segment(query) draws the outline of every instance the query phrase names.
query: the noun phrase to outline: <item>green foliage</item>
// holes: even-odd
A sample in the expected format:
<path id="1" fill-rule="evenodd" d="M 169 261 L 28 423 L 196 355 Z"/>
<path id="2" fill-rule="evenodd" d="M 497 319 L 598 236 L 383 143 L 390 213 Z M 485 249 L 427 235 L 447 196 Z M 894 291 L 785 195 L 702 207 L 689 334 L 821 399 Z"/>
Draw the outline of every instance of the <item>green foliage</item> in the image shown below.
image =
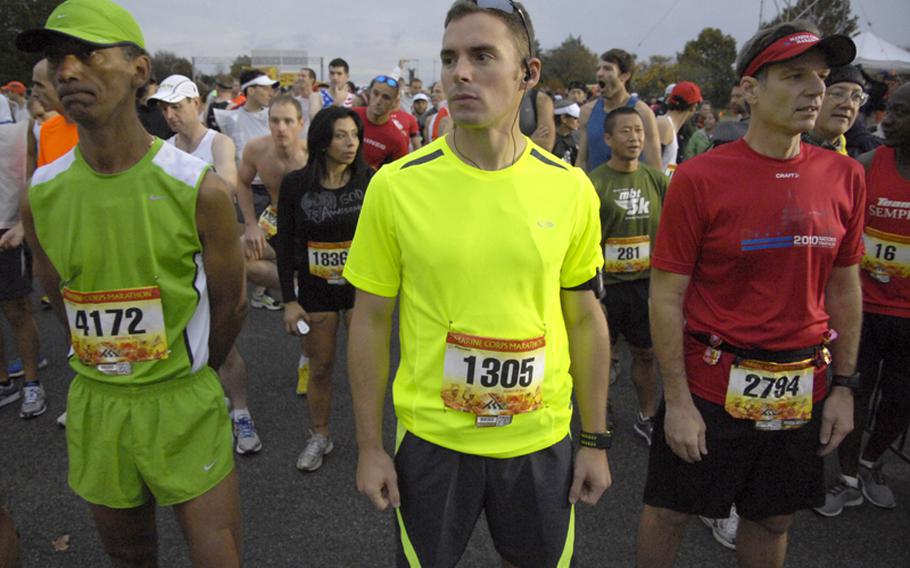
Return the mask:
<path id="1" fill-rule="evenodd" d="M 0 5 L 0 83 L 4 84 L 12 80 L 17 80 L 27 84 L 31 84 L 32 69 L 36 62 L 41 59 L 41 54 L 27 54 L 19 52 L 15 47 L 15 37 L 22 31 L 26 29 L 43 27 L 50 14 L 63 0 L 1 0 Z"/>
<path id="2" fill-rule="evenodd" d="M 695 82 L 701 88 L 704 99 L 716 104 L 723 104 L 727 102 L 731 90 L 736 80 L 734 68 L 736 57 L 736 42 L 734 38 L 715 28 L 705 28 L 699 34 L 697 38 L 686 43 L 682 52 L 677 56 L 678 78 Z"/>
<path id="3" fill-rule="evenodd" d="M 795 19 L 805 19 L 817 24 L 823 36 L 831 35 L 836 33 L 852 36 L 859 32 L 857 17 L 852 15 L 851 11 L 850 0 L 798 0 L 794 5 L 781 11 L 778 16 L 764 25 L 770 25 Z"/>
<path id="4" fill-rule="evenodd" d="M 679 68 L 670 56 L 652 55 L 647 62 L 639 66 L 633 78 L 633 86 L 642 98 L 646 99 L 663 96 L 667 86 L 679 80 Z"/>
<path id="5" fill-rule="evenodd" d="M 571 81 L 582 81 L 586 83 L 592 81 L 597 69 L 598 61 L 597 55 L 584 44 L 580 36 L 576 37 L 570 35 L 562 44 L 555 48 L 541 52 L 542 66 L 541 84 L 553 90 L 566 88 Z"/>
<path id="6" fill-rule="evenodd" d="M 158 51 L 151 57 L 152 71 L 152 75 L 160 82 L 172 74 L 179 74 L 187 77 L 192 78 L 193 74 L 193 67 L 190 61 L 171 52 L 165 51 Z"/>
<path id="7" fill-rule="evenodd" d="M 241 55 L 236 57 L 234 61 L 230 67 L 230 75 L 235 78 L 238 78 L 243 70 L 250 67 L 252 63 L 251 57 L 247 55 Z"/>

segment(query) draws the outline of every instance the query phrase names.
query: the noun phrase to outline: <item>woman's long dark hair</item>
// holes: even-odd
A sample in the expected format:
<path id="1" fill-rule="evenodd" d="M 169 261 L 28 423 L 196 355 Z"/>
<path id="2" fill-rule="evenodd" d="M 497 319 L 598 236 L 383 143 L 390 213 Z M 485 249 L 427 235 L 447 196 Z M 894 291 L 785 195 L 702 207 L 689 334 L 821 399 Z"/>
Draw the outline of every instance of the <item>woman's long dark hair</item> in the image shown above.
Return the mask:
<path id="1" fill-rule="evenodd" d="M 313 118 L 308 133 L 308 160 L 306 166 L 302 169 L 303 180 L 306 187 L 316 187 L 321 184 L 327 170 L 326 160 L 327 152 L 333 138 L 335 124 L 339 119 L 349 118 L 353 120 L 357 128 L 359 143 L 356 155 L 353 162 L 347 167 L 351 172 L 351 181 L 369 172 L 369 167 L 364 160 L 362 153 L 364 133 L 363 123 L 358 114 L 349 108 L 332 106 L 321 110 Z"/>

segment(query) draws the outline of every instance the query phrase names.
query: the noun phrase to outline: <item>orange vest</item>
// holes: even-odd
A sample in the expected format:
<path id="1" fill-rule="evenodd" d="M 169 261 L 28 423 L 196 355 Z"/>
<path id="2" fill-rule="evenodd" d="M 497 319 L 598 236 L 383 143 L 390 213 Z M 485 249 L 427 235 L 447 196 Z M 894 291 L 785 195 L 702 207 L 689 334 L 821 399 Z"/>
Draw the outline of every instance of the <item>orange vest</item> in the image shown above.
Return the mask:
<path id="1" fill-rule="evenodd" d="M 69 122 L 60 114 L 44 122 L 41 126 L 38 147 L 37 166 L 41 167 L 56 160 L 71 150 L 78 143 L 78 130 L 76 124 Z"/>

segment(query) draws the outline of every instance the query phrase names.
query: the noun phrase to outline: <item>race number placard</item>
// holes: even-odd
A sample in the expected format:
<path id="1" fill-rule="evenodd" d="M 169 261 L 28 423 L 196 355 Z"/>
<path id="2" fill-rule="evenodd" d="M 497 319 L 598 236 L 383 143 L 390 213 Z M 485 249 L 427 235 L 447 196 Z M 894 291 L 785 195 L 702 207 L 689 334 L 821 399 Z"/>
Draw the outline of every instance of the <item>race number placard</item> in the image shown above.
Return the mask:
<path id="1" fill-rule="evenodd" d="M 545 372 L 545 336 L 522 340 L 497 339 L 450 332 L 447 334 L 441 397 L 445 405 L 452 409 L 475 414 L 479 417 L 507 417 L 536 410 L 543 405 L 541 388 Z M 510 421 L 500 422 L 491 425 L 505 425 Z M 482 421 L 478 421 L 478 426 L 485 425 Z"/>
<path id="2" fill-rule="evenodd" d="M 335 243 L 314 242 L 310 241 L 308 245 L 308 261 L 310 274 L 325 279 L 329 284 L 342 285 L 347 282 L 342 276 L 350 247 L 351 241 Z"/>
<path id="3" fill-rule="evenodd" d="M 867 226 L 864 233 L 865 252 L 861 262 L 862 269 L 868 271 L 871 277 L 883 283 L 890 282 L 892 277 L 905 278 L 910 278 L 910 237 L 880 231 Z"/>
<path id="4" fill-rule="evenodd" d="M 793 428 L 801 426 L 811 419 L 813 402 L 813 386 L 816 367 L 810 362 L 801 362 L 786 364 L 779 364 L 750 360 L 743 360 L 731 366 L 725 402 L 725 408 L 728 414 L 735 418 L 755 421 L 757 428 L 773 430 Z"/>
<path id="5" fill-rule="evenodd" d="M 96 366 L 106 364 L 124 362 L 130 363 L 164 359 L 169 355 L 160 291 L 157 286 L 105 291 L 81 292 L 67 288 L 63 288 L 63 298 L 70 327 L 72 346 L 76 354 L 84 364 Z"/>
<path id="6" fill-rule="evenodd" d="M 265 234 L 267 238 L 271 238 L 275 236 L 278 230 L 277 227 L 278 220 L 277 219 L 277 208 L 270 204 L 261 214 L 258 221 L 258 224 Z"/>
<path id="7" fill-rule="evenodd" d="M 651 249 L 649 235 L 644 236 L 608 238 L 604 247 L 604 256 L 605 260 L 604 271 L 608 273 L 632 273 L 644 271 L 650 268 L 650 255 Z"/>

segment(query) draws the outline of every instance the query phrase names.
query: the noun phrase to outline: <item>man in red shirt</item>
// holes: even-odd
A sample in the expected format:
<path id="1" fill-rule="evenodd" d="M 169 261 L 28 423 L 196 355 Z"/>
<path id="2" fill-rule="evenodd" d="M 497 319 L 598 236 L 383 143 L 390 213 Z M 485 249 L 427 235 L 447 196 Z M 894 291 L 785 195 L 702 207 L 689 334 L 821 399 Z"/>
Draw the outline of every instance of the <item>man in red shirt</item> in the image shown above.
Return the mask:
<path id="1" fill-rule="evenodd" d="M 825 506 L 814 509 L 823 516 L 836 516 L 847 506 L 858 506 L 866 499 L 876 506 L 889 509 L 896 507 L 896 500 L 884 477 L 880 458 L 896 439 L 906 430 L 910 421 L 910 354 L 907 348 L 910 343 L 910 85 L 905 84 L 890 95 L 882 126 L 886 144 L 858 158 L 866 169 L 867 194 L 864 238 L 866 251 L 862 261 L 863 327 L 858 367 L 864 379 L 856 400 L 854 423 L 860 425 L 865 423 L 880 364 L 879 390 L 881 394 L 873 432 L 861 453 L 863 432 L 860 427 L 846 437 L 839 451 L 842 475 L 827 494 Z"/>
<path id="2" fill-rule="evenodd" d="M 383 164 L 389 163 L 406 155 L 409 151 L 409 145 L 413 139 L 417 141 L 415 147 L 419 147 L 419 132 L 409 133 L 406 125 L 392 113 L 397 110 L 400 93 L 400 84 L 398 80 L 381 74 L 372 80 L 368 89 L 368 106 L 354 108 L 364 123 L 363 155 L 366 162 L 377 171 Z"/>
<path id="3" fill-rule="evenodd" d="M 735 544 L 740 566 L 783 566 L 794 511 L 824 504 L 824 470 L 821 456 L 831 453 L 853 426 L 853 389 L 859 381 L 854 372 L 861 320 L 860 264 L 865 187 L 861 166 L 852 159 L 799 142 L 801 133 L 812 129 L 822 103 L 829 66 L 847 64 L 856 56 L 854 43 L 846 36 L 819 37 L 814 25 L 796 20 L 760 30 L 741 51 L 736 67 L 752 116 L 746 137 L 685 162 L 675 173 L 666 196 L 652 260 L 650 330 L 664 383 L 665 402 L 656 418 L 638 538 L 638 567 L 661 567 L 673 564 L 689 516 L 726 517 L 734 503 L 741 518 Z M 834 386 L 827 390 L 825 370 L 833 355 Z"/>

